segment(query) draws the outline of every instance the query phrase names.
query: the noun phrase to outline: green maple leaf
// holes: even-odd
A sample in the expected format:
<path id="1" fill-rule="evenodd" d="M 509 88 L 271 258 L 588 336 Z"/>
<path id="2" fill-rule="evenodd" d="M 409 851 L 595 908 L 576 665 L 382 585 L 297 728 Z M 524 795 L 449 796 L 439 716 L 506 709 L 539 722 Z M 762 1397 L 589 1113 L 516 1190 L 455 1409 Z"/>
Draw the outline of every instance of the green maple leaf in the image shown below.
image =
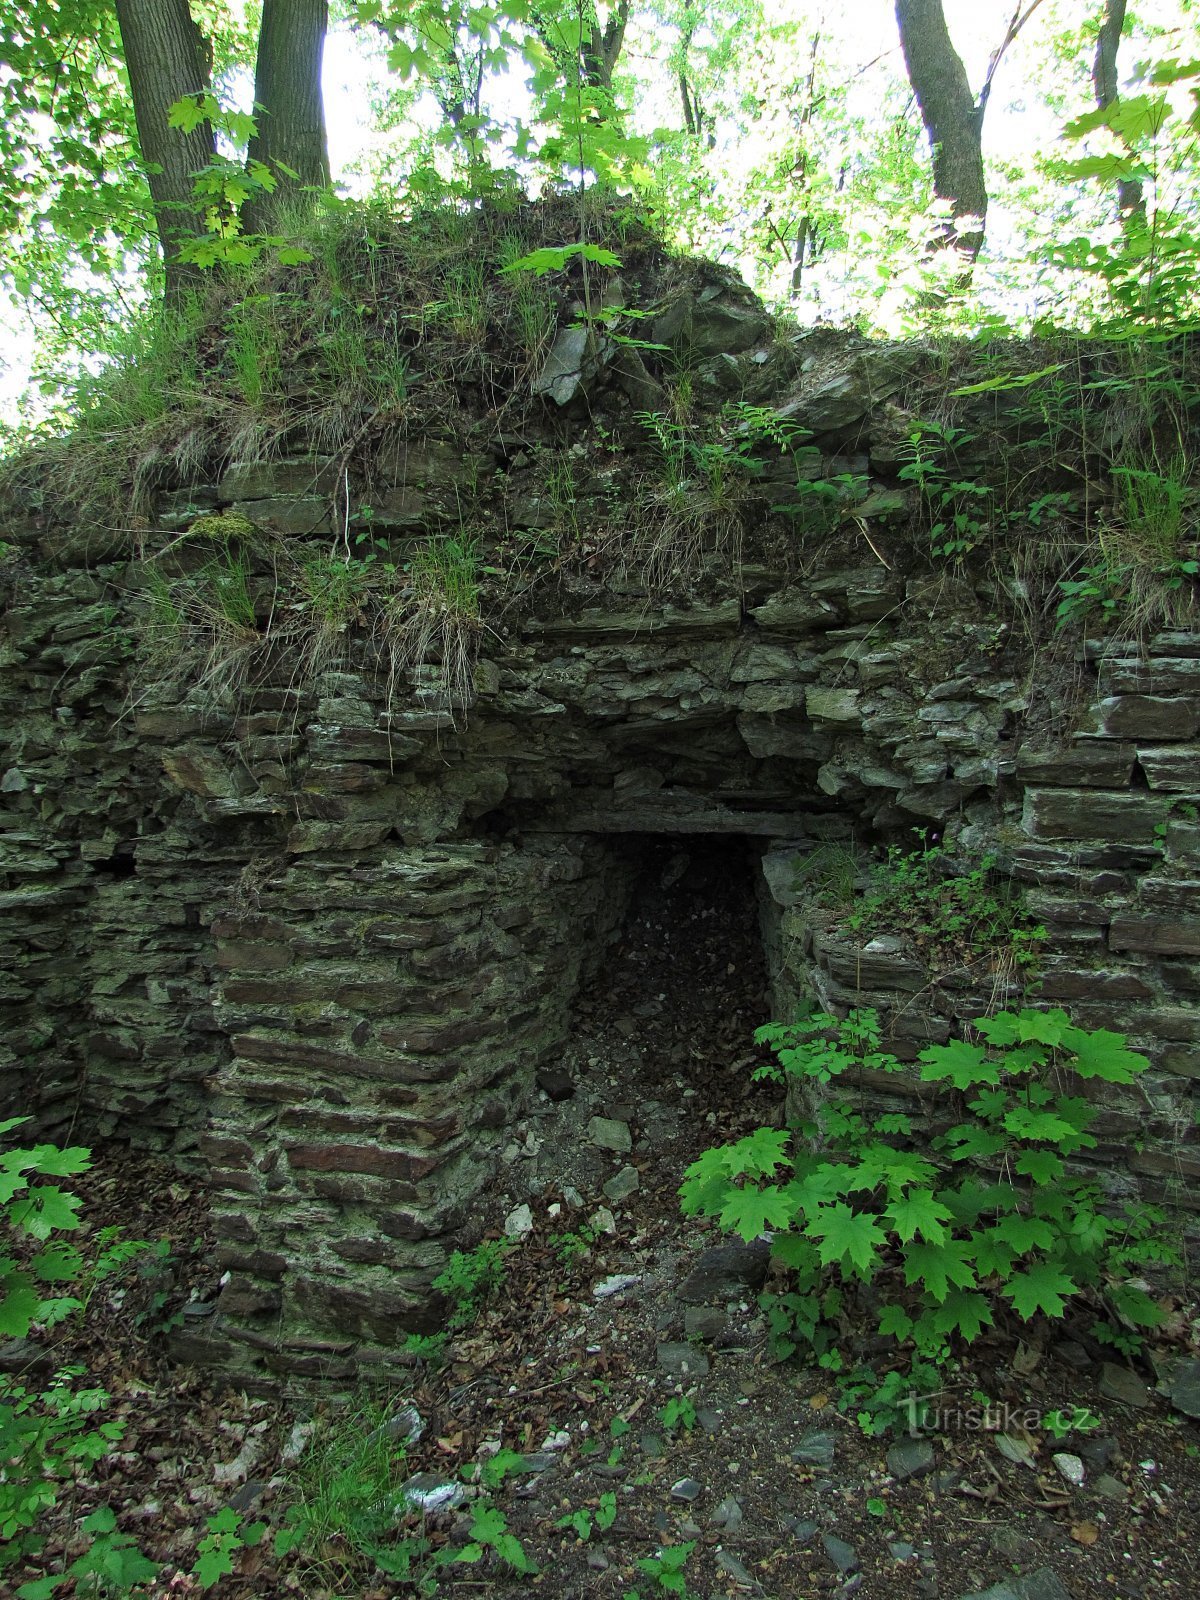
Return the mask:
<path id="1" fill-rule="evenodd" d="M 27 1164 L 35 1167 L 42 1174 L 53 1176 L 64 1176 L 77 1174 L 89 1170 L 92 1165 L 90 1150 L 83 1147 L 69 1147 L 61 1150 L 51 1144 L 36 1145 L 28 1154 L 31 1159 Z"/>
<path id="2" fill-rule="evenodd" d="M 776 1235 L 771 1243 L 771 1255 L 783 1265 L 797 1272 L 808 1272 L 819 1266 L 817 1248 L 813 1241 L 796 1232 L 788 1232 Z"/>
<path id="3" fill-rule="evenodd" d="M 913 1152 L 893 1151 L 884 1146 L 889 1152 L 885 1175 L 889 1196 L 894 1195 L 908 1185 L 930 1186 L 938 1171 L 933 1163 Z"/>
<path id="4" fill-rule="evenodd" d="M 1043 1250 L 1051 1248 L 1055 1241 L 1055 1233 L 1047 1223 L 1037 1218 L 1014 1214 L 1004 1218 L 995 1224 L 992 1231 L 994 1236 L 1010 1246 L 1017 1255 L 1022 1255 L 1036 1249 Z"/>
<path id="5" fill-rule="evenodd" d="M 779 1167 L 792 1165 L 787 1150 L 791 1138 L 789 1130 L 760 1128 L 742 1139 L 721 1148 L 725 1169 L 730 1176 L 771 1177 Z"/>
<path id="6" fill-rule="evenodd" d="M 975 1271 L 967 1259 L 969 1246 L 966 1242 L 950 1240 L 943 1244 L 913 1243 L 907 1246 L 904 1253 L 904 1267 L 905 1281 L 910 1287 L 918 1284 L 938 1303 L 944 1302 L 952 1285 L 961 1288 L 973 1288 L 976 1282 Z"/>
<path id="7" fill-rule="evenodd" d="M 1030 1178 L 1036 1185 L 1048 1185 L 1061 1177 L 1064 1169 L 1063 1163 L 1059 1156 L 1048 1150 L 1027 1150 L 1020 1153 L 1014 1158 L 1014 1166 L 1017 1173 Z"/>
<path id="8" fill-rule="evenodd" d="M 947 1044 L 930 1046 L 920 1054 L 921 1078 L 924 1082 L 949 1081 L 955 1089 L 964 1090 L 981 1083 L 998 1084 L 1000 1080 L 1000 1067 L 989 1059 L 981 1047 L 963 1040 L 953 1040 Z"/>
<path id="9" fill-rule="evenodd" d="M 980 1294 L 953 1290 L 941 1305 L 927 1308 L 914 1324 L 914 1337 L 919 1348 L 926 1351 L 939 1348 L 950 1338 L 958 1333 L 967 1344 L 973 1342 L 985 1326 L 994 1321 L 986 1297 Z"/>
<path id="10" fill-rule="evenodd" d="M 892 1337 L 902 1341 L 911 1335 L 913 1328 L 912 1317 L 899 1305 L 888 1305 L 883 1308 L 879 1317 L 878 1330 L 881 1336 Z"/>
<path id="11" fill-rule="evenodd" d="M 970 1244 L 978 1276 L 982 1279 L 995 1275 L 1004 1278 L 1008 1277 L 1015 1259 L 1015 1251 L 999 1234 L 994 1227 L 971 1234 Z"/>
<path id="12" fill-rule="evenodd" d="M 854 1213 L 843 1201 L 824 1208 L 806 1224 L 805 1231 L 808 1236 L 819 1240 L 818 1254 L 822 1265 L 829 1265 L 849 1260 L 863 1278 L 868 1277 L 876 1261 L 878 1252 L 886 1243 L 886 1236 L 877 1218 L 865 1213 Z"/>
<path id="13" fill-rule="evenodd" d="M 997 1155 L 1007 1148 L 1007 1143 L 1001 1133 L 984 1127 L 962 1124 L 949 1130 L 943 1141 L 947 1153 L 953 1161 L 983 1159 Z"/>
<path id="14" fill-rule="evenodd" d="M 947 1239 L 947 1228 L 943 1225 L 951 1220 L 951 1212 L 927 1191 L 917 1190 L 892 1200 L 884 1212 L 902 1243 L 908 1243 L 918 1232 L 929 1244 L 940 1245 Z"/>
<path id="15" fill-rule="evenodd" d="M 1005 1129 L 1017 1139 L 1051 1141 L 1059 1143 L 1077 1138 L 1079 1131 L 1071 1122 L 1051 1111 L 1030 1109 L 1019 1105 L 1007 1113 L 1002 1121 Z"/>
<path id="16" fill-rule="evenodd" d="M 1131 1082 L 1150 1067 L 1147 1058 L 1127 1048 L 1124 1036 L 1104 1029 L 1099 1029 L 1089 1033 L 1072 1027 L 1064 1038 L 1064 1046 L 1074 1054 L 1074 1070 L 1082 1079 L 1098 1078 L 1113 1083 L 1126 1084 Z"/>
<path id="17" fill-rule="evenodd" d="M 39 1295 L 29 1285 L 19 1284 L 9 1286 L 0 1303 L 0 1333 L 15 1338 L 24 1338 L 37 1315 L 41 1304 Z"/>
<path id="18" fill-rule="evenodd" d="M 1062 1009 L 1041 1011 L 1025 1008 L 1018 1013 L 1002 1012 L 991 1018 L 974 1019 L 973 1026 L 993 1045 L 1007 1047 L 1017 1044 L 1036 1043 L 1053 1046 L 1061 1043 L 1065 1033 L 1071 1030 L 1070 1020 Z"/>
<path id="19" fill-rule="evenodd" d="M 40 1240 L 46 1240 L 54 1230 L 69 1230 L 77 1228 L 80 1224 L 77 1213 L 81 1203 L 78 1197 L 66 1193 L 55 1186 L 39 1186 L 10 1206 L 8 1215 L 11 1224 Z"/>
<path id="20" fill-rule="evenodd" d="M 731 1191 L 718 1217 L 722 1227 L 749 1241 L 765 1232 L 788 1227 L 796 1214 L 784 1190 L 774 1185 L 761 1188 L 749 1186 Z"/>
<path id="21" fill-rule="evenodd" d="M 1064 1314 L 1065 1304 L 1064 1297 L 1074 1293 L 1077 1285 L 1058 1263 L 1044 1261 L 1015 1274 L 1001 1291 L 1022 1318 L 1028 1321 L 1041 1309 L 1048 1317 L 1058 1319 Z"/>

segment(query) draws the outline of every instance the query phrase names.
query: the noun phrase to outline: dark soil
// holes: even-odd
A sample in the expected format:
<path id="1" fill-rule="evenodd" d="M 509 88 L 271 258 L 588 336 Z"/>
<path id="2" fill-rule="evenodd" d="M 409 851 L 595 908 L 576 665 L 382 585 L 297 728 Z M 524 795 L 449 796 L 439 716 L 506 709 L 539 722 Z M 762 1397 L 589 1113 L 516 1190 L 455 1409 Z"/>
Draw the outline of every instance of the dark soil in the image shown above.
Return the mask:
<path id="1" fill-rule="evenodd" d="M 684 1567 L 689 1595 L 957 1599 L 1026 1574 L 1025 1600 L 1195 1595 L 1193 1532 L 1200 1507 L 1200 1435 L 1148 1388 L 1121 1404 L 1101 1392 L 1103 1351 L 1079 1328 L 1004 1327 L 972 1348 L 970 1365 L 950 1375 L 921 1475 L 902 1478 L 887 1456 L 905 1433 L 866 1437 L 823 1370 L 774 1360 L 754 1293 L 734 1290 L 708 1306 L 689 1306 L 681 1292 L 701 1250 L 723 1241 L 708 1225 L 680 1217 L 676 1189 L 698 1152 L 778 1116 L 778 1090 L 751 1085 L 753 1027 L 765 1018 L 765 980 L 754 905 L 729 899 L 736 873 L 728 839 L 708 848 L 689 840 L 652 849 L 624 934 L 578 1006 L 576 1034 L 563 1062 L 575 1091 L 557 1104 L 545 1098 L 512 1137 L 486 1232 L 497 1238 L 516 1207 L 529 1205 L 533 1225 L 507 1253 L 505 1285 L 469 1333 L 451 1341 L 442 1370 L 415 1369 L 411 1388 L 385 1397 L 394 1408 L 414 1403 L 425 1426 L 401 1470 L 456 1478 L 500 1447 L 546 1457 L 493 1492 L 539 1574 L 508 1574 L 490 1558 L 443 1573 L 444 1592 L 543 1594 L 569 1600 L 667 1593 L 636 1564 L 664 1546 L 695 1542 Z M 121 1445 L 50 1518 L 51 1537 L 36 1570 L 58 1571 L 78 1548 L 78 1520 L 104 1502 L 165 1570 L 153 1592 L 199 1593 L 187 1572 L 206 1517 L 230 1502 L 276 1525 L 290 1499 L 284 1447 L 299 1417 L 337 1418 L 342 1399 L 316 1393 L 277 1402 L 246 1399 L 207 1375 L 167 1365 L 154 1326 L 188 1299 L 211 1300 L 199 1190 L 153 1163 L 106 1149 L 81 1187 L 92 1224 L 120 1223 L 132 1236 L 172 1239 L 174 1282 L 146 1278 L 94 1298 L 84 1329 L 59 1340 L 53 1361 L 79 1361 L 127 1426 Z M 268 1542 L 241 1554 L 215 1593 L 222 1596 L 379 1596 L 406 1592 L 337 1549 L 274 1558 Z M 469 1519 L 461 1508 L 406 1522 L 438 1546 L 465 1542 Z M 615 1493 L 616 1521 L 584 1542 L 557 1521 Z M 591 1142 L 594 1115 L 629 1124 L 633 1149 L 612 1154 Z M 1099 1421 L 1096 1430 L 1057 1441 L 1041 1419 L 1081 1407 Z M 1188 1350 L 1189 1320 L 1174 1302 L 1168 1326 L 1176 1352 Z M 602 1186 L 632 1167 L 639 1186 L 622 1201 L 606 1197 Z M 1062 1451 L 1082 1458 L 1084 1483 L 1074 1488 L 1051 1458 Z M 662 1409 L 684 1395 L 691 1405 L 671 1428 Z M 617 1294 L 595 1292 L 618 1273 L 632 1280 Z M 343 1582 L 328 1577 L 346 1557 Z"/>

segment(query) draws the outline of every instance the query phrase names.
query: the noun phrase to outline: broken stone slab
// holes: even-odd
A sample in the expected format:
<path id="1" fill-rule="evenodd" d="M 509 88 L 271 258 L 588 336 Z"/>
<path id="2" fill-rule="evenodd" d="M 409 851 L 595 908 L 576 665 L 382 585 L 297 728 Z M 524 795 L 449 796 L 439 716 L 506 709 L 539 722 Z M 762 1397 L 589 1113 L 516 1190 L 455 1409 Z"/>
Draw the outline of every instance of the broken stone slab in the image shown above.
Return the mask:
<path id="1" fill-rule="evenodd" d="M 859 690 L 850 688 L 829 688 L 810 684 L 805 691 L 805 707 L 809 717 L 815 722 L 823 722 L 837 724 L 858 724 L 861 720 Z"/>
<path id="2" fill-rule="evenodd" d="M 465 1489 L 461 1483 L 436 1472 L 422 1472 L 407 1480 L 400 1488 L 401 1500 L 394 1508 L 393 1515 L 401 1518 L 414 1508 L 427 1514 L 451 1508 L 462 1503 L 465 1498 Z"/>
<path id="3" fill-rule="evenodd" d="M 640 1176 L 636 1167 L 628 1165 L 621 1169 L 603 1185 L 603 1191 L 607 1198 L 618 1203 L 626 1199 L 639 1189 Z"/>
<path id="4" fill-rule="evenodd" d="M 1042 1568 L 1037 1571 L 1022 1577 L 1007 1579 L 996 1584 L 984 1591 L 962 1596 L 962 1600 L 1072 1600 L 1070 1593 L 1050 1568 Z"/>
<path id="5" fill-rule="evenodd" d="M 709 1519 L 709 1525 L 728 1534 L 734 1533 L 741 1527 L 744 1517 L 742 1506 L 735 1497 L 729 1496 L 722 1500 L 714 1510 Z"/>
<path id="6" fill-rule="evenodd" d="M 670 1492 L 672 1498 L 690 1504 L 699 1498 L 703 1491 L 702 1485 L 696 1480 L 691 1478 L 683 1478 L 673 1484 Z"/>
<path id="7" fill-rule="evenodd" d="M 856 1572 L 860 1564 L 858 1555 L 854 1546 L 832 1534 L 822 1533 L 821 1540 L 826 1556 L 839 1572 L 846 1575 Z"/>
<path id="8" fill-rule="evenodd" d="M 1195 1418 L 1200 1417 L 1200 1360 L 1190 1359 L 1179 1363 L 1170 1375 L 1165 1391 L 1172 1407 L 1188 1416 Z"/>
<path id="9" fill-rule="evenodd" d="M 1106 1362 L 1102 1365 L 1099 1383 L 1100 1394 L 1105 1398 L 1140 1409 L 1148 1408 L 1152 1403 L 1152 1397 L 1146 1385 L 1138 1375 L 1126 1367 L 1110 1362 Z"/>
<path id="10" fill-rule="evenodd" d="M 715 1562 L 718 1568 L 726 1574 L 738 1589 L 760 1595 L 763 1593 L 762 1586 L 754 1579 L 740 1560 L 728 1551 L 718 1549 L 715 1556 Z"/>
<path id="11" fill-rule="evenodd" d="M 656 343 L 685 348 L 692 359 L 703 360 L 724 354 L 735 355 L 752 348 L 762 337 L 769 325 L 766 312 L 744 288 L 731 284 L 709 285 L 697 295 L 687 292 L 678 295 L 653 322 L 651 338 Z"/>
<path id="12" fill-rule="evenodd" d="M 628 1124 L 622 1121 L 593 1115 L 589 1122 L 588 1127 L 589 1139 L 593 1145 L 617 1153 L 629 1153 L 632 1149 L 632 1138 Z"/>
<path id="13" fill-rule="evenodd" d="M 833 1432 L 822 1430 L 814 1430 L 804 1436 L 797 1447 L 791 1451 L 791 1457 L 797 1464 L 827 1470 L 832 1467 L 836 1448 L 836 1437 Z"/>
<path id="14" fill-rule="evenodd" d="M 504 1219 L 503 1230 L 506 1237 L 514 1239 L 521 1238 L 532 1232 L 534 1224 L 531 1208 L 526 1202 L 514 1208 Z"/>
<path id="15" fill-rule="evenodd" d="M 727 1330 L 727 1320 L 724 1312 L 718 1309 L 705 1306 L 688 1305 L 684 1312 L 684 1329 L 686 1337 L 712 1342 L 720 1340 Z"/>
<path id="16" fill-rule="evenodd" d="M 690 1343 L 666 1341 L 657 1344 L 656 1357 L 658 1368 L 679 1379 L 696 1380 L 704 1378 L 710 1370 L 710 1364 L 707 1356 Z"/>
<path id="17" fill-rule="evenodd" d="M 932 1444 L 926 1439 L 903 1439 L 889 1449 L 886 1459 L 889 1473 L 900 1481 L 926 1475 L 934 1469 L 936 1462 L 936 1455 Z"/>
<path id="18" fill-rule="evenodd" d="M 1089 709 L 1078 731 L 1079 737 L 1149 740 L 1193 740 L 1200 729 L 1200 701 L 1193 697 L 1169 697 L 1140 694 L 1122 694 L 1101 699 Z"/>
<path id="19" fill-rule="evenodd" d="M 580 323 L 561 329 L 554 342 L 541 372 L 533 381 L 531 388 L 533 395 L 549 398 L 561 409 L 586 392 L 588 386 L 610 359 L 614 346 L 610 340 L 597 338 L 590 326 Z"/>
<path id="20" fill-rule="evenodd" d="M 770 1245 L 764 1240 L 745 1244 L 728 1244 L 709 1247 L 699 1252 L 689 1273 L 679 1292 L 679 1298 L 689 1304 L 699 1304 L 757 1294 L 765 1281 L 770 1258 Z"/>

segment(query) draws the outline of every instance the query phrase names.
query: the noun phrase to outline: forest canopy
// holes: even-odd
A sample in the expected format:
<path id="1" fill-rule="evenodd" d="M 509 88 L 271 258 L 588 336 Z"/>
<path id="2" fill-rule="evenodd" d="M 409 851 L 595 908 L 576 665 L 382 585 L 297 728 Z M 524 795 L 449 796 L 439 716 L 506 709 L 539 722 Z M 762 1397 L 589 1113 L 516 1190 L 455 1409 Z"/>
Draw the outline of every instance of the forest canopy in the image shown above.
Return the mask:
<path id="1" fill-rule="evenodd" d="M 894 0 L 334 0 L 38 0 L 10 3 L 0 21 L 0 271 L 11 305 L 6 321 L 34 350 L 33 377 L 51 397 L 80 365 L 95 366 L 141 315 L 174 305 L 207 273 L 238 270 L 265 252 L 294 253 L 297 218 L 315 208 L 368 199 L 403 217 L 428 206 L 504 206 L 527 194 L 611 190 L 676 247 L 733 265 L 769 303 L 806 325 L 825 320 L 893 334 L 936 324 L 972 333 L 1052 327 L 1105 328 L 1187 323 L 1197 308 L 1200 16 L 1190 0 Z"/>

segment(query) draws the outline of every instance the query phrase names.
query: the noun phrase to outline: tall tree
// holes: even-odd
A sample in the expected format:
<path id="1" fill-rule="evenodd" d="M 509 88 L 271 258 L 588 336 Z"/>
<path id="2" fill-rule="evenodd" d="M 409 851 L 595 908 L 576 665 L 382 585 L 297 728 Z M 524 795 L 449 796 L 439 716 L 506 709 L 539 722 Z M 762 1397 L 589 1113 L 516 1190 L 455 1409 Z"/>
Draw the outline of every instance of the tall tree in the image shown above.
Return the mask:
<path id="1" fill-rule="evenodd" d="M 934 193 L 950 207 L 950 221 L 939 229 L 931 242 L 938 247 L 955 247 L 964 257 L 964 274 L 968 277 L 984 241 L 988 196 L 982 146 L 982 128 L 995 74 L 1006 51 L 1043 0 L 1033 0 L 1015 10 L 1001 42 L 991 56 L 985 81 L 977 97 L 971 90 L 967 73 L 950 37 L 941 0 L 896 0 L 896 13 L 907 71 L 931 148 Z"/>
<path id="2" fill-rule="evenodd" d="M 145 0 L 116 0 L 116 11 L 135 117 L 142 165 L 148 179 L 155 220 L 167 274 L 168 300 L 175 298 L 190 276 L 180 257 L 185 240 L 203 229 L 193 196 L 193 175 L 211 163 L 216 139 L 207 121 L 186 132 L 169 125 L 169 108 L 182 98 L 208 92 L 211 80 L 212 52 L 191 14 L 188 0 L 164 0 L 148 5 Z"/>
<path id="3" fill-rule="evenodd" d="M 245 220 L 250 231 L 266 230 L 279 195 L 299 187 L 317 189 L 329 186 L 330 174 L 321 80 L 324 43 L 328 25 L 328 0 L 264 0 L 255 71 L 256 132 L 249 142 L 248 157 L 272 169 L 281 187 L 249 203 Z"/>
<path id="4" fill-rule="evenodd" d="M 1126 18 L 1126 0 L 1106 0 L 1097 38 L 1097 43 L 1092 72 L 1092 79 L 1097 109 L 1105 113 L 1120 97 L 1117 62 L 1119 45 Z M 1122 221 L 1144 220 L 1146 205 L 1143 185 L 1139 178 L 1121 177 L 1117 181 L 1117 202 Z"/>

